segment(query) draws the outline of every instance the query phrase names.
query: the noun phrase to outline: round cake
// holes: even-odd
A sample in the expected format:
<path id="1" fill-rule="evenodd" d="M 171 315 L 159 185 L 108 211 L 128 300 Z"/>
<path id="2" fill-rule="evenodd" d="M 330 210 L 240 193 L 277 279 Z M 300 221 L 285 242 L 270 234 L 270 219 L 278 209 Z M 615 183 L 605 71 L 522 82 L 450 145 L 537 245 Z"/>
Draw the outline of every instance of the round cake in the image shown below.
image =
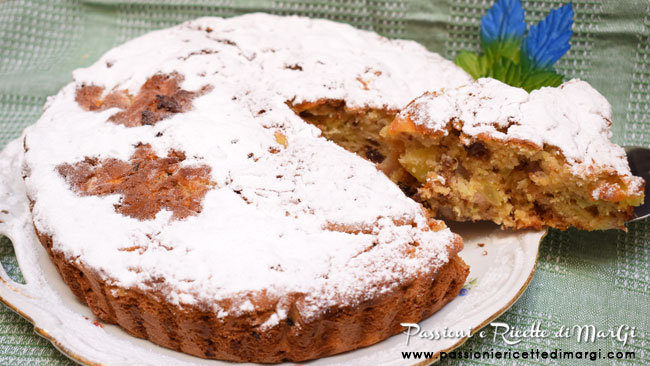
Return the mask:
<path id="1" fill-rule="evenodd" d="M 204 18 L 145 35 L 108 52 L 91 67 L 74 71 L 74 81 L 48 100 L 42 118 L 24 132 L 24 176 L 36 232 L 68 286 L 100 318 L 165 347 L 202 357 L 236 361 L 271 362 L 307 360 L 370 345 L 401 331 L 401 322 L 416 322 L 432 314 L 457 295 L 469 271 L 458 255 L 463 241 L 413 201 L 375 167 L 374 160 L 383 160 L 371 137 L 354 140 L 366 152 L 358 156 L 325 137 L 316 121 L 346 119 L 346 124 L 358 124 L 361 135 L 378 132 L 409 101 L 428 90 L 457 87 L 472 82 L 470 77 L 450 62 L 412 42 L 392 40 L 329 21 L 255 14 L 228 19 Z"/>

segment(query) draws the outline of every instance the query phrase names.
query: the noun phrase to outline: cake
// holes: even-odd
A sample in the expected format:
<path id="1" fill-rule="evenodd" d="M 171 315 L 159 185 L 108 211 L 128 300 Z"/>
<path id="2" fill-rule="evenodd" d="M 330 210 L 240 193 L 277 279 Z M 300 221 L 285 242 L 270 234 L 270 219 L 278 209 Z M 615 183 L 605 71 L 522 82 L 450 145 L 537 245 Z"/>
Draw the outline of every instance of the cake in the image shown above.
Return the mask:
<path id="1" fill-rule="evenodd" d="M 505 228 L 540 228 L 547 226 L 562 229 L 572 226 L 587 230 L 625 228 L 624 223 L 633 217 L 633 207 L 642 204 L 644 197 L 644 180 L 631 174 L 624 150 L 610 141 L 611 107 L 605 98 L 583 80 L 571 80 L 556 88 L 545 87 L 530 93 L 488 77 L 464 86 L 426 93 L 410 103 L 382 133 L 391 144 L 391 157 L 384 164 L 394 180 L 406 187 L 438 217 L 456 220 L 491 220 Z"/>
<path id="2" fill-rule="evenodd" d="M 428 90 L 460 87 L 472 79 L 456 66 L 413 42 L 392 40 L 329 21 L 255 14 L 228 19 L 203 18 L 142 36 L 106 53 L 93 66 L 73 72 L 73 81 L 47 102 L 41 119 L 25 131 L 23 173 L 35 231 L 67 285 L 101 320 L 121 326 L 129 333 L 168 348 L 205 358 L 270 363 L 308 360 L 371 345 L 403 330 L 399 323 L 421 321 L 456 297 L 469 272 L 459 255 L 463 241 L 380 172 L 373 162 L 383 162 L 389 152 L 377 144 L 378 133 L 409 101 Z M 336 113 L 342 125 L 358 125 L 363 134 L 347 141 L 333 129 L 318 129 L 319 121 L 337 122 L 330 117 Z"/>

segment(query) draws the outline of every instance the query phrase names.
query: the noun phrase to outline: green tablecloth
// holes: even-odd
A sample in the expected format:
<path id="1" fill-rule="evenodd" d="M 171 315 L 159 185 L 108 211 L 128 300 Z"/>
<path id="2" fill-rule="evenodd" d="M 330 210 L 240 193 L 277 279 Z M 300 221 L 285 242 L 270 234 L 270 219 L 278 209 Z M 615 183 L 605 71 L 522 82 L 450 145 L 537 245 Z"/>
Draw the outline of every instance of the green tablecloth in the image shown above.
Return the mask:
<path id="1" fill-rule="evenodd" d="M 228 17 L 254 11 L 262 11 L 278 14 L 296 14 L 350 23 L 360 28 L 374 30 L 389 37 L 413 39 L 451 59 L 461 49 L 477 49 L 479 19 L 492 2 L 487 0 L 315 0 L 253 0 L 93 1 L 22 1 L 0 0 L 0 147 L 19 135 L 22 128 L 36 121 L 47 96 L 55 93 L 70 80 L 73 68 L 89 65 L 107 50 L 149 30 L 170 26 L 191 18 L 208 15 Z M 575 339 L 529 339 L 512 348 L 500 341 L 472 339 L 463 346 L 462 350 L 552 349 L 575 350 L 630 350 L 636 352 L 636 360 L 562 361 L 518 360 L 517 364 L 566 364 L 625 365 L 650 364 L 650 220 L 629 224 L 629 232 L 608 231 L 591 233 L 574 230 L 563 232 L 552 230 L 542 244 L 537 273 L 521 299 L 498 320 L 525 328 L 537 319 L 544 328 L 554 331 L 563 326 L 590 324 L 605 328 L 625 324 L 637 327 L 639 334 L 624 347 L 610 338 L 590 344 L 577 344 Z M 622 144 L 650 145 L 650 1 L 574 0 L 575 22 L 571 51 L 559 62 L 557 69 L 568 77 L 579 77 L 588 81 L 611 101 L 614 113 L 613 129 L 615 142 Z M 32 326 L 6 307 L 0 306 L 0 365 L 68 365 L 72 363 L 34 333 Z M 538 20 L 561 2 L 546 0 L 524 2 L 528 24 Z M 15 279 L 20 277 L 11 245 L 4 237 L 0 242 L 0 260 Z M 514 364 L 512 360 L 483 360 L 479 361 L 445 362 L 441 364 Z"/>

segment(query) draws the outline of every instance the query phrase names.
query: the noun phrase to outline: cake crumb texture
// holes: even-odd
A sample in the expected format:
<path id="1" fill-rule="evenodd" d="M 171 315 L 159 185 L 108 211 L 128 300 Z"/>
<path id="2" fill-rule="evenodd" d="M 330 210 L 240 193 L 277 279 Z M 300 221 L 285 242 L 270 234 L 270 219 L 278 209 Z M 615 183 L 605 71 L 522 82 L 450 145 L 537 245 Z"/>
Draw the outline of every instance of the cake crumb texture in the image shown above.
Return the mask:
<path id="1" fill-rule="evenodd" d="M 492 79 L 480 79 L 476 83 L 458 88 L 427 93 L 410 103 L 383 132 L 394 148 L 390 159 L 396 168 L 389 172 L 394 180 L 412 187 L 417 198 L 428 205 L 434 213 L 445 218 L 459 220 L 491 220 L 507 228 L 541 228 L 545 226 L 566 229 L 570 226 L 588 230 L 619 228 L 625 229 L 624 222 L 633 217 L 633 208 L 643 202 L 644 180 L 632 175 L 623 149 L 610 142 L 611 107 L 604 97 L 583 81 L 571 80 L 556 88 L 543 88 L 529 93 Z"/>

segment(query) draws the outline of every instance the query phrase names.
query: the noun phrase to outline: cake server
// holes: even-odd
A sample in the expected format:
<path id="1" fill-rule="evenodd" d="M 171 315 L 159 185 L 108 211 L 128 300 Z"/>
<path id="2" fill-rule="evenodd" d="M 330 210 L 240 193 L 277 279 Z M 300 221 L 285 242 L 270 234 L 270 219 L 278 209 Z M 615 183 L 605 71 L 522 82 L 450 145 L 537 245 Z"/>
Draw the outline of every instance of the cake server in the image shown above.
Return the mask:
<path id="1" fill-rule="evenodd" d="M 641 206 L 635 207 L 634 212 L 636 217 L 628 222 L 637 221 L 646 218 L 650 216 L 650 149 L 636 146 L 626 146 L 625 149 L 630 169 L 633 175 L 638 176 L 644 179 L 646 183 L 645 186 L 645 201 Z"/>

